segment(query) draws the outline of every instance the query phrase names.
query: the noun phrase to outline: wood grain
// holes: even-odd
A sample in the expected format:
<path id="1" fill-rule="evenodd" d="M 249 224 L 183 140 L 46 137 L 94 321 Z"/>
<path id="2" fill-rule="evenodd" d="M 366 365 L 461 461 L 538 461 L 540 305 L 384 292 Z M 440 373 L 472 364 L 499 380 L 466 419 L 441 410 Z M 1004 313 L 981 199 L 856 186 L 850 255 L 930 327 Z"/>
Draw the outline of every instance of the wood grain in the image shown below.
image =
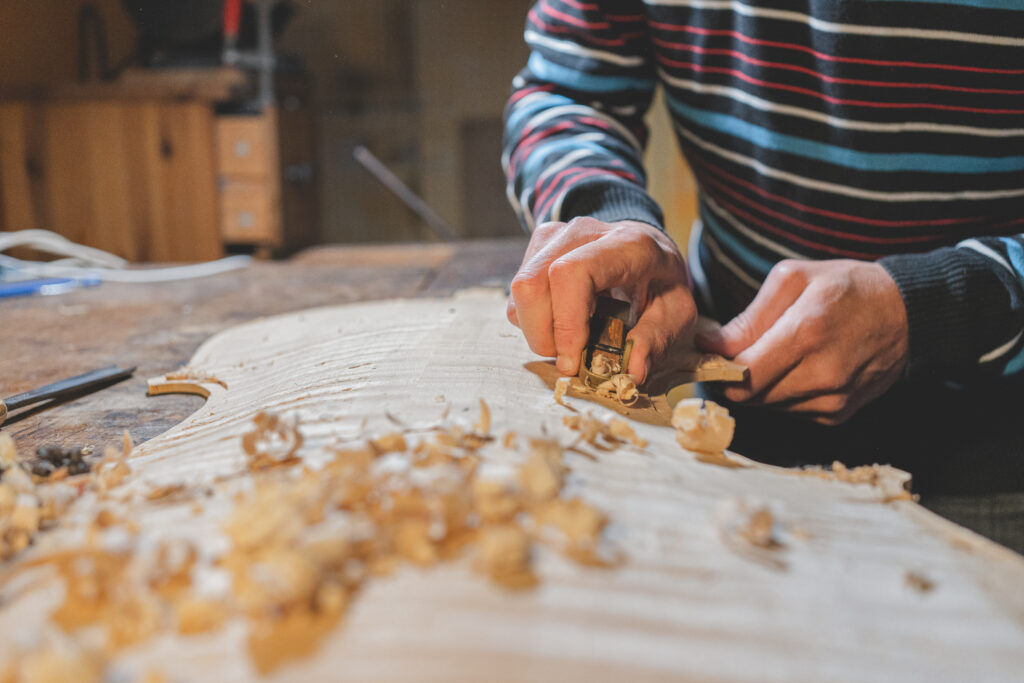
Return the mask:
<path id="1" fill-rule="evenodd" d="M 1016 680 L 1024 666 L 1024 559 L 904 501 L 883 502 L 882 491 L 760 465 L 729 469 L 704 462 L 677 446 L 672 429 L 637 423 L 633 427 L 651 443 L 641 452 L 621 450 L 587 458 L 570 455 L 571 487 L 611 515 L 613 542 L 629 555 L 625 565 L 613 571 L 579 567 L 545 551 L 536 559 L 541 587 L 522 595 L 495 589 L 459 563 L 426 571 L 409 569 L 373 581 L 314 657 L 286 667 L 268 680 L 436 681 L 477 680 L 785 681 Z M 479 396 L 489 401 L 496 430 L 570 438 L 546 384 L 523 366 L 533 359 L 524 341 L 505 319 L 503 292 L 487 290 L 439 300 L 402 300 L 318 309 L 247 323 L 212 337 L 197 350 L 189 365 L 227 385 L 205 383 L 210 399 L 184 423 L 137 449 L 129 490 L 145 491 L 150 485 L 178 483 L 201 486 L 245 468 L 238 438 L 256 412 L 265 408 L 299 415 L 305 440 L 301 453 L 314 465 L 340 436 L 357 432 L 365 419 L 370 433 L 394 428 L 383 415 L 388 411 L 411 424 L 436 422 L 448 403 L 453 415 L 471 425 Z M 244 629 L 237 625 L 209 637 L 160 639 L 130 651 L 122 665 L 125 672 L 158 668 L 184 680 L 245 680 L 253 674 L 244 652 Z M 713 520 L 722 502 L 733 499 L 763 502 L 774 511 L 782 545 L 771 564 L 759 563 L 724 544 Z M 145 538 L 187 537 L 213 555 L 222 544 L 219 521 L 230 505 L 230 497 L 214 495 L 197 516 L 184 505 L 140 506 L 132 516 Z M 27 592 L 0 612 L 0 629 L 31 633 L 45 620 L 46 592 Z M 925 575 L 934 587 L 924 592 L 907 583 L 908 572 Z M 83 520 L 95 509 L 84 499 L 76 513 Z M 498 448 L 487 448 L 485 458 L 507 459 Z M 63 542 L 59 533 L 47 540 L 51 547 Z"/>

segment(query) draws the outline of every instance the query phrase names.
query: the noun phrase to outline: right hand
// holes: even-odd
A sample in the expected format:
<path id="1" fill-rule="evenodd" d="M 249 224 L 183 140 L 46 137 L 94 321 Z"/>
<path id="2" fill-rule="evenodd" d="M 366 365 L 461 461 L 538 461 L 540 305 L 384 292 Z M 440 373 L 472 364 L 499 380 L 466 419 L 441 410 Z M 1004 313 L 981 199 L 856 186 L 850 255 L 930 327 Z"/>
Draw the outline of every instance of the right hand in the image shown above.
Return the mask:
<path id="1" fill-rule="evenodd" d="M 696 319 L 696 307 L 690 291 L 685 261 L 675 244 L 665 233 L 648 224 L 635 221 L 624 221 L 608 224 L 589 217 L 580 217 L 567 223 L 551 222 L 540 225 L 534 230 L 520 269 L 512 281 L 508 310 L 509 321 L 521 328 L 531 349 L 542 356 L 557 357 L 556 366 L 564 376 L 578 373 L 581 354 L 588 337 L 590 321 L 598 293 L 607 292 L 630 302 L 638 320 L 628 336 L 634 342 L 628 370 L 640 383 L 646 379 L 652 364 Z"/>

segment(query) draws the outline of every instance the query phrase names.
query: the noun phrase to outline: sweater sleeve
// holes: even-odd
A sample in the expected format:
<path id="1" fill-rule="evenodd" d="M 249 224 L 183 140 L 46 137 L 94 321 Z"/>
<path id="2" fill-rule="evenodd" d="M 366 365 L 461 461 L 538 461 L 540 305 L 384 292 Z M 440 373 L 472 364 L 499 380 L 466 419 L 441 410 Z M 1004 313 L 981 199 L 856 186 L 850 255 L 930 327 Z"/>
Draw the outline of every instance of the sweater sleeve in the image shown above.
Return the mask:
<path id="1" fill-rule="evenodd" d="M 575 216 L 591 216 L 607 222 L 631 219 L 662 227 L 662 211 L 646 192 L 642 156 L 647 133 L 643 118 L 651 102 L 656 82 L 642 0 L 539 0 L 530 11 L 524 36 L 532 51 L 528 64 L 513 81 L 513 92 L 505 110 L 505 137 L 502 161 L 508 182 L 507 195 L 526 230 L 546 221 L 566 221 Z"/>
<path id="2" fill-rule="evenodd" d="M 968 239 L 953 247 L 917 254 L 888 256 L 880 261 L 897 283 L 906 306 L 909 325 L 910 355 L 909 374 L 939 373 L 943 375 L 964 378 L 979 375 L 1024 377 L 1024 233 L 1008 237 L 983 237 Z"/>

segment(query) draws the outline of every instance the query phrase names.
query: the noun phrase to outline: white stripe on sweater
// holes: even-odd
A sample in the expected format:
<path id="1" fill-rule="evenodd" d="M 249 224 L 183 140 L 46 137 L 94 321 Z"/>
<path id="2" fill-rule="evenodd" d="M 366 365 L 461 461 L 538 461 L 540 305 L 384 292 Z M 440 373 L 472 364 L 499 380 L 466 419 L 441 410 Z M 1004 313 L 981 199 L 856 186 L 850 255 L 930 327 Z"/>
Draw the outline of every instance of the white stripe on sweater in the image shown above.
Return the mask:
<path id="1" fill-rule="evenodd" d="M 661 78 L 670 85 L 693 92 L 725 96 L 761 110 L 818 121 L 838 128 L 882 132 L 926 132 L 973 135 L 989 137 L 1009 137 L 1024 136 L 1024 128 L 1013 128 L 1001 129 L 942 124 L 927 122 L 908 122 L 886 123 L 838 118 L 818 111 L 787 105 L 779 104 L 756 96 L 741 89 L 721 85 L 701 83 L 672 76 L 660 70 Z"/>
<path id="2" fill-rule="evenodd" d="M 677 123 L 676 128 L 687 140 L 700 147 L 721 157 L 750 168 L 765 176 L 786 181 L 799 186 L 840 195 L 887 202 L 948 201 L 961 200 L 984 200 L 1024 196 L 1024 188 L 1009 190 L 947 192 L 887 192 L 867 190 L 808 178 L 792 173 L 772 168 L 753 158 L 733 152 L 701 139 Z"/>
<path id="3" fill-rule="evenodd" d="M 543 110 L 529 119 L 522 126 L 523 130 L 537 126 L 553 118 L 566 115 L 584 115 L 593 117 L 605 122 L 631 145 L 638 153 L 642 153 L 641 145 L 634 135 L 618 121 L 604 113 L 587 106 L 575 104 L 558 106 L 551 109 Z"/>
<path id="4" fill-rule="evenodd" d="M 623 55 L 612 52 L 584 47 L 575 42 L 557 39 L 544 35 L 532 30 L 527 30 L 524 35 L 526 42 L 532 46 L 542 46 L 557 52 L 591 59 L 621 66 L 632 67 L 642 66 L 644 62 L 643 57 L 631 55 Z"/>
<path id="5" fill-rule="evenodd" d="M 740 15 L 796 22 L 807 25 L 816 30 L 829 33 L 936 40 L 944 40 L 993 45 L 1016 47 L 1024 47 L 1024 38 L 970 33 L 954 31 L 835 23 L 816 18 L 810 15 L 794 11 L 752 6 L 733 0 L 644 0 L 645 4 L 657 6 L 683 6 L 698 9 L 721 10 L 731 10 Z"/>
<path id="6" fill-rule="evenodd" d="M 752 241 L 757 243 L 769 250 L 786 258 L 802 260 L 809 260 L 809 257 L 770 240 L 762 235 L 758 234 L 743 224 L 735 217 L 720 206 L 710 197 L 704 194 L 702 199 L 714 212 L 731 225 L 738 231 Z"/>

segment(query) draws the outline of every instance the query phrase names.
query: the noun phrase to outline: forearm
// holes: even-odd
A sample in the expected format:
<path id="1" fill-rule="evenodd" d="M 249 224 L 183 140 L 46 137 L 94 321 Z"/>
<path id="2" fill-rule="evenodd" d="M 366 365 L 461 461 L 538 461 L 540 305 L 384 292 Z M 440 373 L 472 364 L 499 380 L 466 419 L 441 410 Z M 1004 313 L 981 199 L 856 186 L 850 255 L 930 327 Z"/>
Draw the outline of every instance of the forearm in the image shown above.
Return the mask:
<path id="1" fill-rule="evenodd" d="M 661 227 L 661 211 L 645 191 L 642 153 L 647 134 L 643 119 L 656 83 L 647 56 L 646 27 L 643 21 L 643 4 L 634 0 L 612 0 L 583 4 L 541 0 L 530 13 L 525 36 L 533 51 L 528 65 L 514 81 L 514 90 L 505 112 L 505 145 L 503 164 L 508 180 L 508 197 L 528 230 L 540 223 L 590 215 L 606 222 L 637 220 Z"/>

